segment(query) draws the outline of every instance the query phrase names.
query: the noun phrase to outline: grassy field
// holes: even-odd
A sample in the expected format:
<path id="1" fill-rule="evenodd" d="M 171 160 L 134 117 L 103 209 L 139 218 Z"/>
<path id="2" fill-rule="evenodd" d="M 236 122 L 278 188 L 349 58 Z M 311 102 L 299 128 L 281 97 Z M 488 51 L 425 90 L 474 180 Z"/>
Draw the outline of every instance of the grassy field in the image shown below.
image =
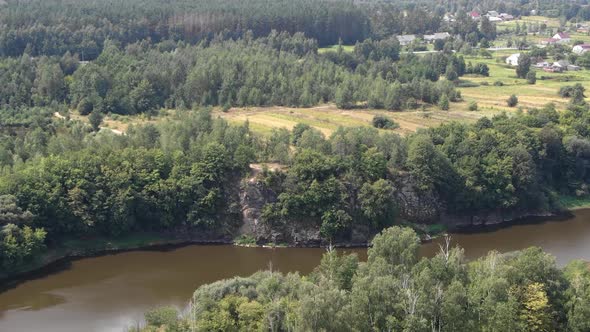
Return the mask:
<path id="1" fill-rule="evenodd" d="M 569 100 L 559 97 L 558 92 L 562 86 L 578 83 L 582 84 L 586 89 L 590 89 L 590 71 L 586 70 L 560 73 L 548 73 L 537 69 L 537 83 L 533 85 L 528 84 L 526 80 L 517 78 L 515 72 L 515 68 L 507 65 L 501 61 L 501 57 L 496 56 L 492 59 L 466 57 L 465 62 L 484 63 L 490 67 L 490 77 L 463 77 L 461 86 L 468 86 L 459 88 L 465 101 L 474 101 L 478 103 L 480 109 L 487 110 L 504 110 L 510 112 L 516 109 L 506 107 L 506 100 L 512 93 L 519 97 L 519 105 L 525 108 L 540 107 L 548 103 L 554 103 L 559 110 L 564 110 Z M 494 82 L 502 82 L 503 86 L 494 86 Z"/>
<path id="2" fill-rule="evenodd" d="M 339 45 L 332 45 L 330 46 L 329 46 L 321 48 L 318 49 L 318 53 L 324 53 L 329 51 L 333 51 L 336 52 L 338 48 Z M 342 45 L 343 51 L 348 53 L 352 53 L 354 50 L 354 45 Z"/>
<path id="3" fill-rule="evenodd" d="M 514 114 L 518 108 L 507 107 L 506 100 L 510 95 L 515 94 L 519 100 L 518 106 L 524 109 L 543 106 L 549 103 L 554 103 L 558 110 L 564 110 L 569 100 L 559 97 L 558 92 L 562 86 L 580 83 L 590 92 L 590 70 L 584 70 L 576 72 L 552 73 L 537 70 L 537 83 L 533 85 L 527 84 L 526 80 L 517 78 L 515 68 L 505 64 L 504 57 L 517 52 L 509 49 L 492 52 L 492 58 L 466 56 L 465 61 L 473 64 L 486 63 L 490 69 L 490 77 L 468 76 L 461 77 L 458 87 L 464 100 L 459 103 L 451 103 L 450 111 L 443 111 L 434 106 L 429 106 L 424 110 L 393 112 L 366 109 L 342 110 L 331 104 L 307 108 L 269 107 L 232 108 L 227 113 L 215 108 L 214 114 L 235 124 L 240 124 L 248 121 L 252 130 L 257 133 L 268 136 L 274 128 L 285 128 L 290 129 L 298 123 L 305 123 L 316 128 L 328 136 L 340 126 L 372 126 L 372 120 L 375 115 L 384 115 L 396 121 L 400 126 L 395 132 L 406 135 L 420 129 L 439 125 L 450 121 L 473 122 L 482 117 L 503 113 Z M 158 121 L 174 114 L 174 111 L 162 112 L 155 119 L 144 116 L 107 116 L 102 126 L 115 132 L 125 132 L 130 124 L 144 124 Z M 520 23 L 544 23 L 554 28 L 559 26 L 559 20 L 536 16 L 523 18 Z M 580 39 L 590 42 L 590 36 L 572 32 L 572 40 Z M 499 29 L 516 26 L 516 21 L 499 23 Z M 478 104 L 478 111 L 469 111 L 468 106 L 472 101 Z M 338 44 L 318 50 L 320 53 L 337 49 Z M 352 52 L 355 46 L 343 46 L 345 52 Z M 88 121 L 85 117 L 72 115 L 73 119 Z M 546 36 L 532 36 L 540 39 Z"/>
<path id="4" fill-rule="evenodd" d="M 501 110 L 485 110 L 477 112 L 467 111 L 467 102 L 455 103 L 452 112 L 442 111 L 435 107 L 431 107 L 424 111 L 420 110 L 400 112 L 390 112 L 382 110 L 342 110 L 333 105 L 325 105 L 309 108 L 265 107 L 245 108 L 233 108 L 227 112 L 215 112 L 215 114 L 233 123 L 240 124 L 248 120 L 251 130 L 263 134 L 269 134 L 273 128 L 285 128 L 290 129 L 298 123 L 305 123 L 319 130 L 327 136 L 331 135 L 339 126 L 353 127 L 358 126 L 372 127 L 372 120 L 375 115 L 383 115 L 392 119 L 401 126 L 393 131 L 403 135 L 414 132 L 419 129 L 439 125 L 443 123 L 452 121 L 473 122 L 482 117 L 497 114 Z"/>

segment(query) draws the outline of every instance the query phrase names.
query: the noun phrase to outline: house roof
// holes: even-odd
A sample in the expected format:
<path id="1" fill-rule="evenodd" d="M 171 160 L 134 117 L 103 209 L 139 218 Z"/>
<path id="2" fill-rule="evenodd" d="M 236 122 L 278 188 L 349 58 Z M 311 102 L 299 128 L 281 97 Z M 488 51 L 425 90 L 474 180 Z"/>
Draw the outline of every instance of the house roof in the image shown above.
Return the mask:
<path id="1" fill-rule="evenodd" d="M 558 33 L 553 37 L 558 37 L 560 39 L 566 39 L 570 38 L 569 34 L 564 32 L 560 32 Z"/>
<path id="2" fill-rule="evenodd" d="M 451 35 L 447 32 L 438 32 L 431 35 L 424 35 L 424 39 L 427 40 L 434 40 L 445 39 L 451 37 Z"/>
<path id="3" fill-rule="evenodd" d="M 479 17 L 481 16 L 477 11 L 473 11 L 468 14 L 472 17 Z"/>
<path id="4" fill-rule="evenodd" d="M 510 59 L 519 58 L 521 54 L 519 53 L 514 53 L 516 54 L 512 54 L 506 59 Z"/>
<path id="5" fill-rule="evenodd" d="M 560 60 L 558 61 L 553 63 L 554 66 L 562 67 L 566 67 L 572 65 L 566 60 Z"/>
<path id="6" fill-rule="evenodd" d="M 401 35 L 396 37 L 401 42 L 410 42 L 416 39 L 416 36 L 414 35 Z"/>
<path id="7" fill-rule="evenodd" d="M 577 47 L 579 47 L 583 49 L 590 49 L 590 44 L 578 44 L 580 45 L 575 45 L 574 48 Z"/>

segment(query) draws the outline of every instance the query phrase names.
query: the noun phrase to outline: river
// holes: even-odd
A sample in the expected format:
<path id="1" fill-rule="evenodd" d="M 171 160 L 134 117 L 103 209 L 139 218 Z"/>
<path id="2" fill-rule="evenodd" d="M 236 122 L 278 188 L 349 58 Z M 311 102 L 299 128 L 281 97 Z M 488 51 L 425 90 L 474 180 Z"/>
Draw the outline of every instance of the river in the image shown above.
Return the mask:
<path id="1" fill-rule="evenodd" d="M 278 249 L 248 248 L 229 246 L 192 245 L 165 251 L 132 251 L 99 257 L 76 260 L 54 273 L 32 280 L 26 281 L 13 288 L 0 293 L 0 331 L 57 331 L 61 332 L 96 331 L 121 331 L 141 320 L 144 311 L 160 305 L 172 305 L 183 307 L 199 285 L 234 276 L 246 276 L 259 270 L 270 268 L 284 272 L 297 271 L 306 275 L 316 266 L 325 250 L 320 248 L 282 248 Z M 563 265 L 573 259 L 590 259 L 590 210 L 582 210 L 574 212 L 574 218 L 568 220 L 515 226 L 494 231 L 474 234 L 452 234 L 452 240 L 465 248 L 467 258 L 474 259 L 494 249 L 503 252 L 518 250 L 531 246 L 539 246 L 556 257 L 558 264 Z M 432 256 L 438 249 L 437 241 L 421 246 L 421 255 Z M 359 255 L 361 259 L 366 259 L 366 249 L 354 249 Z"/>

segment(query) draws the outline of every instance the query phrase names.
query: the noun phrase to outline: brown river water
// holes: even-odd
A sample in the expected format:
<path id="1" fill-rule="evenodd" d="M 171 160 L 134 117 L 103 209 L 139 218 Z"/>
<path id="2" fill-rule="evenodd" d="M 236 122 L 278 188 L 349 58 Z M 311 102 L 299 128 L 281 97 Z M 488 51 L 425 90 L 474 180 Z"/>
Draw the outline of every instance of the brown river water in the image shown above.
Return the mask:
<path id="1" fill-rule="evenodd" d="M 20 283 L 15 287 L 0 293 L 0 332 L 38 331 L 122 331 L 128 326 L 134 325 L 142 319 L 143 312 L 157 306 L 166 305 L 185 306 L 193 291 L 200 285 L 233 276 L 246 276 L 262 269 L 272 268 L 283 272 L 298 271 L 302 274 L 307 274 L 317 265 L 325 249 L 317 248 L 248 248 L 229 246 L 192 245 L 165 251 L 135 251 L 73 261 L 62 269 L 42 277 Z M 590 259 L 590 210 L 581 210 L 574 213 L 574 218 L 567 220 L 515 226 L 488 232 L 471 234 L 452 234 L 452 240 L 465 248 L 467 258 L 474 259 L 492 250 L 507 252 L 521 249 L 531 246 L 539 246 L 556 257 L 558 264 L 563 265 L 573 259 Z M 438 249 L 438 242 L 423 244 L 420 255 L 432 256 Z M 366 249 L 353 249 L 361 258 L 366 259 Z"/>

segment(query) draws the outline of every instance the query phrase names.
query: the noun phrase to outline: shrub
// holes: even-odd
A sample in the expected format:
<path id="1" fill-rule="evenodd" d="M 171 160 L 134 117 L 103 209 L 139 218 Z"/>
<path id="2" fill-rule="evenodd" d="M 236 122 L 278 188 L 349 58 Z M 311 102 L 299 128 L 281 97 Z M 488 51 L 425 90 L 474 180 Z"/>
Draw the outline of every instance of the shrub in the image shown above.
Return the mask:
<path id="1" fill-rule="evenodd" d="M 87 115 L 91 113 L 93 109 L 93 104 L 86 98 L 82 98 L 78 104 L 78 110 L 81 116 L 82 115 Z"/>
<path id="2" fill-rule="evenodd" d="M 493 85 L 496 86 L 504 86 L 504 83 L 501 81 L 495 81 Z"/>
<path id="3" fill-rule="evenodd" d="M 515 107 L 518 103 L 518 99 L 516 95 L 511 95 L 507 100 L 507 105 L 510 107 Z"/>
<path id="4" fill-rule="evenodd" d="M 387 117 L 379 115 L 377 115 L 373 117 L 372 123 L 375 128 L 386 129 L 394 129 L 399 128 L 399 125 L 394 121 Z"/>
<path id="5" fill-rule="evenodd" d="M 530 84 L 535 84 L 537 79 L 536 76 L 536 72 L 534 71 L 529 71 L 529 72 L 526 76 L 527 83 Z"/>
<path id="6" fill-rule="evenodd" d="M 178 319 L 178 312 L 176 308 L 170 306 L 166 306 L 149 311 L 145 313 L 145 320 L 148 325 L 156 327 L 160 327 L 164 325 L 170 328 L 177 325 Z"/>
<path id="7" fill-rule="evenodd" d="M 478 104 L 474 101 L 473 101 L 469 103 L 468 108 L 469 111 L 477 111 L 478 109 Z"/>
<path id="8" fill-rule="evenodd" d="M 443 94 L 439 101 L 438 106 L 443 110 L 449 110 L 449 99 L 447 95 L 445 94 L 444 96 Z"/>

